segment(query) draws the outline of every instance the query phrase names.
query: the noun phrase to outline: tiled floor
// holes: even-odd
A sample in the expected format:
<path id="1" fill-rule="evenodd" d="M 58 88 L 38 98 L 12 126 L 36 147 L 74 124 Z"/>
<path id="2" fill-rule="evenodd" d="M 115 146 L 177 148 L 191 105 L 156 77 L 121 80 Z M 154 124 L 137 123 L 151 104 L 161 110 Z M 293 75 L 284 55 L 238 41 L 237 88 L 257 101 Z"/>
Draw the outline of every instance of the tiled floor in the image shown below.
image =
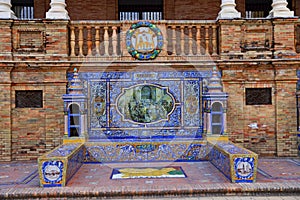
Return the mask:
<path id="1" fill-rule="evenodd" d="M 81 168 L 68 183 L 68 186 L 74 186 L 78 185 L 85 186 L 103 186 L 110 185 L 119 186 L 130 185 L 149 184 L 158 186 L 169 185 L 169 184 L 176 185 L 189 185 L 194 184 L 217 183 L 225 183 L 230 181 L 209 162 L 184 162 L 178 163 L 174 163 L 131 163 L 121 164 L 123 168 L 124 167 L 151 167 L 174 166 L 181 166 L 187 177 L 185 178 L 162 178 L 140 179 L 132 179 L 114 180 L 110 179 L 113 167 L 114 168 L 120 167 L 120 164 L 85 164 Z"/>
<path id="2" fill-rule="evenodd" d="M 27 197 L 31 194 L 39 196 L 46 196 L 58 194 L 61 196 L 67 196 L 71 194 L 79 196 L 81 195 L 86 196 L 89 194 L 92 196 L 102 195 L 111 196 L 121 196 L 140 195 L 147 194 L 149 199 L 152 196 L 159 195 L 167 197 L 177 195 L 181 196 L 195 194 L 205 196 L 208 192 L 209 195 L 221 193 L 228 190 L 228 194 L 241 194 L 245 191 L 249 193 L 257 191 L 263 192 L 264 190 L 267 192 L 277 191 L 276 196 L 282 191 L 283 193 L 296 192 L 300 193 L 300 158 L 277 158 L 271 159 L 261 158 L 258 165 L 259 169 L 256 183 L 249 184 L 245 183 L 236 184 L 232 183 L 219 171 L 209 162 L 170 162 L 132 163 L 84 164 L 68 183 L 66 187 L 62 188 L 40 188 L 36 162 L 28 162 L 0 163 L 0 199 L 12 195 Z M 113 168 L 126 167 L 161 167 L 164 166 L 180 166 L 184 171 L 187 176 L 186 178 L 160 178 L 138 179 L 110 179 Z"/>

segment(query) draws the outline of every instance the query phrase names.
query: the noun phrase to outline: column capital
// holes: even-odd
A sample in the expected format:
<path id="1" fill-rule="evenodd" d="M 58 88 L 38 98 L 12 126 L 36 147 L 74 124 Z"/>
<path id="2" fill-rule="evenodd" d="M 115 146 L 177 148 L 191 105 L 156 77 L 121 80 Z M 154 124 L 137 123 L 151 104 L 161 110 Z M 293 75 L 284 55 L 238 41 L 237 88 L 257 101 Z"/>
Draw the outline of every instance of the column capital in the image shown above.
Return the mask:
<path id="1" fill-rule="evenodd" d="M 64 19 L 68 20 L 70 19 L 67 11 L 66 8 L 65 10 L 66 6 L 65 0 L 51 0 L 50 7 L 49 11 L 46 14 L 46 19 Z"/>
<path id="2" fill-rule="evenodd" d="M 287 6 L 288 4 L 287 0 L 273 0 L 272 7 L 273 8 L 270 12 L 268 18 L 287 17 L 285 18 L 294 17 L 294 12 L 289 10 Z"/>
<path id="3" fill-rule="evenodd" d="M 221 7 L 221 11 L 219 12 L 217 20 L 218 19 L 228 19 L 241 18 L 241 13 L 237 11 L 235 7 L 236 7 L 235 0 L 222 0 L 222 3 L 220 7 Z"/>
<path id="4" fill-rule="evenodd" d="M 15 19 L 16 17 L 14 13 L 11 9 L 12 5 L 11 6 L 11 1 L 9 0 L 0 0 L 0 19 Z"/>

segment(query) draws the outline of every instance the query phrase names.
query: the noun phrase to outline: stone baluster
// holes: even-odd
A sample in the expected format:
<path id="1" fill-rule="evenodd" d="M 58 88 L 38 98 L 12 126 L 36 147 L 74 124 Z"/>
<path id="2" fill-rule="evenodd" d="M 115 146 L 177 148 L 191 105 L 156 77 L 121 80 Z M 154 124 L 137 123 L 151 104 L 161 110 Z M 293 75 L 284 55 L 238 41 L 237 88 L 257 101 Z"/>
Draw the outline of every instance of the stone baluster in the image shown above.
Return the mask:
<path id="1" fill-rule="evenodd" d="M 213 25 L 212 28 L 213 33 L 212 38 L 213 51 L 213 55 L 217 55 L 217 47 L 218 49 L 217 44 L 217 26 L 215 25 Z"/>
<path id="2" fill-rule="evenodd" d="M 113 26 L 112 29 L 113 30 L 112 35 L 112 39 L 113 53 L 114 56 L 117 55 L 117 27 L 115 26 Z"/>
<path id="3" fill-rule="evenodd" d="M 69 18 L 67 10 L 65 9 L 66 7 L 65 0 L 51 0 L 50 7 L 49 11 L 46 14 L 46 19 L 64 19 L 68 20 L 71 18 Z"/>
<path id="4" fill-rule="evenodd" d="M 14 13 L 11 9 L 11 0 L 0 0 L 0 19 L 15 19 L 16 17 Z"/>
<path id="5" fill-rule="evenodd" d="M 209 27 L 207 24 L 205 27 L 205 54 L 208 55 L 209 55 L 209 38 L 210 40 L 209 31 Z"/>
<path id="6" fill-rule="evenodd" d="M 218 19 L 228 19 L 241 18 L 241 13 L 237 11 L 235 7 L 236 7 L 235 0 L 222 0 L 221 7 L 220 5 L 221 9 L 221 10 L 218 15 Z"/>
<path id="7" fill-rule="evenodd" d="M 71 33 L 70 34 L 70 56 L 75 56 L 75 28 L 76 27 L 72 26 L 70 28 Z"/>
<path id="8" fill-rule="evenodd" d="M 96 48 L 95 46 L 96 50 L 96 55 L 100 55 L 100 28 L 101 27 L 97 26 L 95 28 L 95 44 Z"/>
<path id="9" fill-rule="evenodd" d="M 193 53 L 193 49 L 192 51 L 193 45 L 193 41 L 192 30 L 192 26 L 188 26 L 189 36 L 189 44 L 188 51 L 188 55 L 192 55 Z"/>
<path id="10" fill-rule="evenodd" d="M 184 26 L 180 26 L 181 33 L 180 38 L 181 42 L 180 40 L 180 49 L 181 55 L 184 55 L 184 51 L 185 47 L 184 49 L 185 39 L 184 29 L 185 27 Z"/>
<path id="11" fill-rule="evenodd" d="M 176 55 L 177 54 L 176 49 L 176 26 L 172 26 L 172 49 L 173 55 Z"/>
<path id="12" fill-rule="evenodd" d="M 294 17 L 294 12 L 289 10 L 288 6 L 287 8 L 288 3 L 287 0 L 273 0 L 272 7 L 273 8 L 270 12 L 268 18 L 285 17 Z"/>
<path id="13" fill-rule="evenodd" d="M 79 26 L 78 30 L 79 28 L 79 36 L 78 40 L 79 48 L 78 56 L 83 56 L 83 27 L 81 26 Z"/>
<path id="14" fill-rule="evenodd" d="M 110 27 L 105 26 L 104 29 L 104 42 L 105 54 L 103 55 L 108 56 L 109 56 L 109 37 L 108 28 Z"/>
<path id="15" fill-rule="evenodd" d="M 197 32 L 196 35 L 197 49 L 197 54 L 200 55 L 201 55 L 201 27 L 202 26 L 198 25 L 196 27 Z"/>
<path id="16" fill-rule="evenodd" d="M 87 26 L 87 50 L 88 48 L 87 56 L 91 56 L 92 54 L 92 30 L 91 26 Z"/>

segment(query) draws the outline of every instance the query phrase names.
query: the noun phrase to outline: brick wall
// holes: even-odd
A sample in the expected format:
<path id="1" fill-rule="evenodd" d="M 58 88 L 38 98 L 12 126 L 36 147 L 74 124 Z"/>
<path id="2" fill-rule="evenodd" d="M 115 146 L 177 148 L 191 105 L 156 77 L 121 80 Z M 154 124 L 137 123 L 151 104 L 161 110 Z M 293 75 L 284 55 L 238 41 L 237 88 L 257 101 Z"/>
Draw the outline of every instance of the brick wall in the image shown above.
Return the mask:
<path id="1" fill-rule="evenodd" d="M 114 15 L 115 11 L 113 10 L 108 10 L 109 8 L 113 8 L 106 2 L 115 2 L 113 1 L 105 1 L 107 0 L 97 1 L 92 0 L 78 1 L 68 0 L 66 1 L 67 5 L 67 9 L 69 13 L 70 18 L 73 20 L 80 20 L 78 19 L 85 20 L 87 19 L 92 20 L 113 20 L 117 18 L 115 16 L 111 16 L 112 12 Z"/>
<path id="2" fill-rule="evenodd" d="M 46 17 L 46 13 L 49 9 L 50 8 L 50 4 L 51 0 L 34 0 L 34 18 L 44 18 Z"/>
<path id="3" fill-rule="evenodd" d="M 64 131 L 63 101 L 61 97 L 66 91 L 66 72 L 69 68 L 69 64 L 64 64 L 68 54 L 68 35 L 67 22 L 55 22 L 47 20 L 45 21 L 37 21 L 31 22 L 15 21 L 12 27 L 10 21 L 1 21 L 0 26 L 4 28 L 0 32 L 0 39 L 3 44 L 0 48 L 0 54 L 3 62 L 0 66 L 0 73 L 1 77 L 0 84 L 0 92 L 1 108 L 0 117 L 1 121 L 0 126 L 0 160 L 2 161 L 35 159 L 46 152 L 61 144 Z M 43 90 L 43 108 L 16 108 L 15 103 L 15 90 Z M 10 61 L 6 62 L 5 59 L 11 59 L 14 55 L 14 64 Z"/>
<path id="4" fill-rule="evenodd" d="M 269 65 L 261 65 L 257 66 L 240 64 L 242 67 L 223 67 L 223 81 L 225 91 L 229 94 L 227 115 L 229 120 L 227 125 L 230 139 L 236 143 L 240 143 L 245 147 L 263 156 L 297 156 L 297 137 L 296 132 L 297 128 L 296 121 L 296 101 L 295 96 L 296 86 L 295 67 L 286 65 L 278 70 L 276 65 L 273 67 Z M 272 105 L 246 105 L 245 88 L 272 88 Z M 255 123 L 257 125 L 252 127 Z"/>
<path id="5" fill-rule="evenodd" d="M 179 0 L 174 0 L 174 7 L 175 5 L 174 14 L 174 19 L 182 20 L 193 19 L 216 19 L 219 11 L 220 11 L 220 2 L 217 0 L 196 0 L 198 1 L 192 0 L 187 0 L 183 1 Z"/>
<path id="6" fill-rule="evenodd" d="M 290 19 L 282 20 L 278 19 L 273 22 L 274 24 L 274 33 L 275 47 L 275 51 L 280 52 L 287 55 L 292 54 L 295 52 L 295 40 L 294 23 L 292 23 L 297 21 L 297 19 Z"/>
<path id="7" fill-rule="evenodd" d="M 223 70 L 223 78 L 225 91 L 229 93 L 228 106 L 228 114 L 227 112 L 228 120 L 228 131 L 230 134 L 230 139 L 236 143 L 242 143 L 247 148 L 261 155 L 276 155 L 276 144 L 275 137 L 276 139 L 275 126 L 275 108 L 274 95 L 272 98 L 273 105 L 246 105 L 245 92 L 246 88 L 274 88 L 273 81 L 274 77 L 273 70 L 268 66 L 263 66 L 243 65 L 243 67 L 231 67 Z M 252 124 L 257 124 L 257 127 L 251 127 Z"/>
<path id="8" fill-rule="evenodd" d="M 1 102 L 0 107 L 0 160 L 3 161 L 10 161 L 11 159 L 11 98 L 11 86 L 10 71 L 12 70 L 12 66 L 7 65 L 5 64 L 1 64 L 0 67 L 0 102 Z"/>
<path id="9" fill-rule="evenodd" d="M 0 60 L 10 60 L 12 55 L 11 53 L 12 51 L 12 36 L 10 26 L 11 28 L 12 22 L 11 20 L 0 20 L 0 56 Z"/>
<path id="10" fill-rule="evenodd" d="M 271 41 L 274 36 L 275 40 L 275 57 L 279 51 L 284 59 L 295 55 L 294 29 L 293 20 L 279 19 L 272 24 L 269 21 L 251 20 L 246 21 L 242 20 L 229 21 L 220 21 L 221 38 L 220 43 L 221 58 L 230 60 L 222 64 L 224 86 L 229 95 L 228 104 L 228 128 L 231 140 L 237 143 L 241 143 L 246 147 L 261 155 L 297 156 L 297 137 L 296 133 L 297 128 L 296 121 L 296 101 L 295 97 L 297 77 L 296 76 L 296 66 L 271 62 L 260 62 L 253 57 L 254 64 L 250 64 L 247 60 L 250 54 L 256 55 L 261 54 L 266 60 L 272 56 L 270 49 L 263 43 L 268 40 Z M 272 105 L 246 105 L 245 96 L 245 88 L 272 88 Z M 239 61 L 229 61 L 237 55 L 242 57 Z M 249 46 L 243 52 L 240 45 L 245 43 Z M 255 128 L 250 126 L 256 124 Z"/>
<path id="11" fill-rule="evenodd" d="M 224 20 L 220 20 L 220 39 L 219 46 L 221 55 L 224 54 L 233 52 L 238 53 L 241 51 L 240 44 L 240 43 L 242 40 L 243 33 L 242 32 L 242 27 L 243 21 L 241 20 L 232 21 Z"/>
<path id="12" fill-rule="evenodd" d="M 291 65 L 287 65 L 284 63 L 278 63 L 276 67 L 277 71 L 276 76 L 277 74 L 276 91 L 276 108 L 277 128 L 276 126 L 277 134 L 277 156 L 297 156 L 297 123 L 295 119 L 297 119 L 296 110 L 296 100 L 295 95 L 297 79 L 296 74 L 296 66 Z"/>
<path id="13" fill-rule="evenodd" d="M 41 155 L 59 145 L 61 141 L 64 132 L 63 111 L 63 101 L 61 98 L 65 91 L 66 82 L 65 78 L 66 68 L 62 66 L 58 67 L 53 66 L 45 67 L 38 67 L 36 66 L 32 69 L 22 65 L 23 66 L 16 66 L 12 74 L 13 87 L 12 88 L 12 160 L 25 160 L 36 159 L 36 157 Z M 15 103 L 15 90 L 43 90 L 43 108 L 16 108 Z"/>

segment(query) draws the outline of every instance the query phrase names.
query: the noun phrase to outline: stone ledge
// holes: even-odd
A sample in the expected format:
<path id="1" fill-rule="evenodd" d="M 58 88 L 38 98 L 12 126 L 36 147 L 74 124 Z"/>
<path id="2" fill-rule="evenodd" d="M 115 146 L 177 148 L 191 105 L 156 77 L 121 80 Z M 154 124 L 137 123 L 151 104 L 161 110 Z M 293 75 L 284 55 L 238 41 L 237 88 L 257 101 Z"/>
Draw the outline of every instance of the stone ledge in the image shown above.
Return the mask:
<path id="1" fill-rule="evenodd" d="M 5 199 L 20 198 L 24 199 L 41 198 L 63 198 L 70 197 L 74 198 L 95 197 L 116 198 L 127 197 L 162 197 L 195 196 L 219 196 L 224 195 L 228 196 L 243 195 L 263 195 L 267 196 L 272 195 L 280 196 L 285 195 L 300 195 L 300 186 L 298 182 L 293 183 L 254 183 L 250 185 L 246 183 L 237 183 L 233 185 L 232 183 L 193 185 L 186 185 L 176 186 L 170 185 L 163 188 L 159 188 L 152 186 L 126 186 L 126 189 L 122 187 L 117 187 L 113 188 L 109 186 L 105 187 L 90 188 L 86 187 L 60 188 L 26 188 L 22 189 L 18 188 L 2 189 L 0 192 L 0 198 Z"/>

